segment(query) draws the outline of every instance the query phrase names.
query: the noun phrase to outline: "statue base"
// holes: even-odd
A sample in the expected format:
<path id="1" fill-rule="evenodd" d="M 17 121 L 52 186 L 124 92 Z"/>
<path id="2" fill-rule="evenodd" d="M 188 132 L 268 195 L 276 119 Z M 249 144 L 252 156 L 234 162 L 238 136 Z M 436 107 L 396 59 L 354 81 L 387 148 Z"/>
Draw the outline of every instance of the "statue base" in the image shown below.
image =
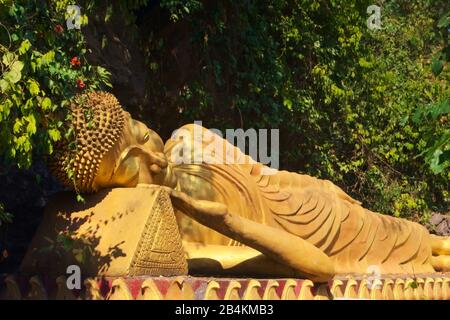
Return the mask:
<path id="1" fill-rule="evenodd" d="M 309 280 L 297 279 L 258 279 L 189 277 L 185 276 L 171 277 L 117 277 L 89 278 L 85 279 L 80 289 L 68 290 L 66 282 L 66 276 L 61 276 L 56 278 L 44 277 L 27 277 L 19 275 L 0 276 L 0 299 L 51 300 L 352 300 L 356 299 L 373 300 L 450 300 L 450 274 L 434 274 L 424 275 L 413 278 L 401 276 L 384 276 L 378 279 L 374 279 L 369 276 L 359 277 L 353 276 L 337 277 L 328 283 L 322 284 L 315 284 Z"/>
<path id="2" fill-rule="evenodd" d="M 170 276 L 187 274 L 187 265 L 176 220 L 169 196 L 166 191 L 157 186 L 143 186 L 135 188 L 117 188 L 103 191 L 85 197 L 85 203 L 77 202 L 73 193 L 69 192 L 58 194 L 51 199 L 47 207 L 42 221 L 29 247 L 21 266 L 21 274 L 55 276 L 67 273 L 70 265 L 80 266 L 81 277 L 100 276 L 115 277 L 119 276 L 156 275 Z"/>
<path id="3" fill-rule="evenodd" d="M 207 300 L 320 300 L 345 299 L 408 300 L 450 300 L 450 273 L 419 274 L 414 277 L 406 275 L 359 276 L 353 275 L 335 277 L 332 281 L 322 284 L 303 279 L 272 279 L 197 277 L 185 276 L 188 270 L 180 236 L 170 198 L 166 191 L 157 186 L 142 186 L 135 188 L 117 188 L 103 191 L 86 197 L 84 203 L 77 202 L 73 193 L 61 193 L 52 198 L 47 208 L 42 222 L 23 260 L 20 275 L 0 275 L 0 299 L 47 299 L 51 300 L 72 299 L 95 300 L 172 300 L 176 299 Z M 68 266 L 79 266 L 79 288 L 69 289 L 76 275 L 73 268 L 68 272 Z"/>

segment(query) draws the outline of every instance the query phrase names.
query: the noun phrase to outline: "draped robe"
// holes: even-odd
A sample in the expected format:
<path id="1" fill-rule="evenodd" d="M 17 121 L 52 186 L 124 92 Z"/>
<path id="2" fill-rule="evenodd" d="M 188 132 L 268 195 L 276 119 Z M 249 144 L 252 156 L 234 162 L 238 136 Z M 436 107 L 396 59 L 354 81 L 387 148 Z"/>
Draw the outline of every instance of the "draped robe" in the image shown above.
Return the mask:
<path id="1" fill-rule="evenodd" d="M 431 248 L 428 231 L 422 226 L 413 222 L 373 212 L 362 207 L 360 203 L 348 195 L 340 188 L 329 181 L 319 179 L 306 175 L 283 171 L 269 172 L 267 167 L 255 161 L 221 137 L 198 125 L 186 125 L 181 128 L 183 135 L 169 139 L 166 144 L 164 151 L 169 161 L 169 169 L 176 178 L 175 188 L 186 193 L 196 199 L 220 202 L 227 205 L 229 212 L 240 215 L 248 219 L 280 229 L 280 232 L 288 232 L 304 239 L 323 251 L 332 259 L 337 273 L 365 273 L 374 266 L 382 273 L 423 273 L 435 271 L 430 263 L 431 255 Z M 180 214 L 176 214 L 183 240 L 200 243 L 231 246 L 240 244 Z M 231 154 L 232 161 L 226 161 L 226 156 Z M 198 139 L 200 131 L 202 139 Z"/>

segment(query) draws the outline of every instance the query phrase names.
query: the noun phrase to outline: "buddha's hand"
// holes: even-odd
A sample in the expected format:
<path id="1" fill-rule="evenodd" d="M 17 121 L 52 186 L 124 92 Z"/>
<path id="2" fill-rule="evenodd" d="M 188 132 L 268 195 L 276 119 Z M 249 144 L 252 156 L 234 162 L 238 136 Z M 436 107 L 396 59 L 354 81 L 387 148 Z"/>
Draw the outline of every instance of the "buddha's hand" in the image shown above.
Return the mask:
<path id="1" fill-rule="evenodd" d="M 148 155 L 150 161 L 150 165 L 149 167 L 152 172 L 156 174 L 158 174 L 161 170 L 162 169 L 166 168 L 168 165 L 167 159 L 166 159 L 164 154 L 160 152 L 152 152 L 152 153 Z"/>
<path id="2" fill-rule="evenodd" d="M 216 223 L 222 220 L 222 222 L 229 213 L 226 205 L 222 204 L 222 203 L 204 200 L 195 199 L 183 192 L 178 191 L 168 187 L 162 186 L 161 188 L 168 192 L 171 198 L 172 202 L 175 207 L 195 220 L 203 224 L 208 225 L 212 223 Z"/>

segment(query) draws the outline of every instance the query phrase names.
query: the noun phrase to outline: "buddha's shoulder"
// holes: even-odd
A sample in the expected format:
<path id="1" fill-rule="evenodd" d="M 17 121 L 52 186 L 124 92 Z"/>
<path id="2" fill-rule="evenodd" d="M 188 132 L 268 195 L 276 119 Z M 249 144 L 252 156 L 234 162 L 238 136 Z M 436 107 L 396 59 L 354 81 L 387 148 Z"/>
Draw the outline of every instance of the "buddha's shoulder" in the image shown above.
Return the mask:
<path id="1" fill-rule="evenodd" d="M 197 123 L 189 123 L 180 127 L 174 131 L 174 133 L 181 132 L 181 131 L 192 132 L 197 132 L 209 131 L 209 129 Z"/>

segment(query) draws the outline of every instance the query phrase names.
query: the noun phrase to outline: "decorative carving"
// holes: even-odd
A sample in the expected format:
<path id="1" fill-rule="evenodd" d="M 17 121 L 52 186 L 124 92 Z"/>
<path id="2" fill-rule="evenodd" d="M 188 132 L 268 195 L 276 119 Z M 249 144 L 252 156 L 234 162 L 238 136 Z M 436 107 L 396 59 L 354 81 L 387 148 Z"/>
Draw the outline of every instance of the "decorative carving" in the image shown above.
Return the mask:
<path id="1" fill-rule="evenodd" d="M 433 296 L 434 300 L 442 300 L 443 298 L 443 292 L 442 288 L 443 280 L 442 278 L 436 278 L 434 279 Z"/>
<path id="2" fill-rule="evenodd" d="M 67 281 L 66 277 L 64 276 L 58 276 L 56 280 L 57 290 L 55 298 L 57 300 L 77 300 L 77 299 L 72 291 L 73 290 L 68 289 L 66 281 Z"/>
<path id="3" fill-rule="evenodd" d="M 261 300 L 261 297 L 258 291 L 261 287 L 261 283 L 258 281 L 253 279 L 248 282 L 247 287 L 244 293 L 242 300 Z"/>
<path id="4" fill-rule="evenodd" d="M 442 290 L 443 301 L 444 300 L 450 300 L 450 278 L 448 277 L 447 277 L 443 279 Z"/>
<path id="5" fill-rule="evenodd" d="M 205 300 L 220 300 L 218 292 L 220 289 L 220 284 L 216 281 L 210 280 L 212 281 L 209 281 L 205 291 L 205 296 L 204 294 Z"/>
<path id="6" fill-rule="evenodd" d="M 344 283 L 343 281 L 339 279 L 335 279 L 334 281 L 333 279 L 331 290 L 332 296 L 336 298 L 340 298 L 344 297 Z"/>
<path id="7" fill-rule="evenodd" d="M 4 299 L 7 300 L 22 300 L 22 295 L 18 284 L 14 276 L 10 275 L 9 275 L 4 279 L 4 283 L 6 286 L 4 294 Z"/>
<path id="8" fill-rule="evenodd" d="M 424 296 L 426 300 L 432 300 L 434 291 L 433 292 L 434 283 L 434 279 L 430 277 L 426 277 L 428 278 L 425 278 L 424 289 Z"/>
<path id="9" fill-rule="evenodd" d="M 145 231 L 140 239 L 128 273 L 130 276 L 143 274 L 152 275 L 162 275 L 187 274 L 187 264 L 182 247 L 180 236 L 169 196 L 165 191 L 160 190 L 161 195 L 155 203 L 153 207 L 152 212 L 147 221 L 144 228 Z"/>
<path id="10" fill-rule="evenodd" d="M 281 297 L 281 300 L 297 300 L 297 298 L 296 289 L 298 285 L 298 281 L 296 281 L 292 279 L 286 279 Z"/>
<path id="11" fill-rule="evenodd" d="M 133 298 L 127 284 L 123 278 L 117 278 L 119 279 L 114 279 L 112 282 L 110 291 L 107 296 L 106 300 L 133 300 Z"/>
<path id="12" fill-rule="evenodd" d="M 162 294 L 161 293 L 155 283 L 152 279 L 147 279 L 143 281 L 137 300 L 162 300 L 163 298 Z"/>
<path id="13" fill-rule="evenodd" d="M 41 280 L 38 276 L 34 276 L 29 279 L 30 288 L 29 293 L 27 297 L 28 300 L 46 300 L 48 299 L 48 295 L 46 289 Z"/>
<path id="14" fill-rule="evenodd" d="M 30 285 L 22 294 L 29 299 L 48 299 L 117 300 L 203 299 L 208 300 L 238 300 L 242 299 L 269 300 L 324 300 L 341 299 L 402 300 L 448 300 L 448 285 L 450 281 L 448 275 L 443 274 L 435 278 L 425 277 L 402 279 L 398 278 L 395 282 L 390 278 L 375 279 L 370 287 L 368 282 L 351 277 L 347 277 L 345 295 L 342 291 L 345 282 L 340 279 L 336 279 L 327 284 L 315 284 L 309 280 L 286 279 L 270 280 L 244 279 L 227 279 L 182 277 L 170 278 L 166 277 L 132 278 L 124 278 L 120 277 L 99 279 L 89 278 L 85 280 L 81 289 L 76 295 L 64 286 L 65 276 L 60 276 L 52 280 L 47 279 L 45 284 L 37 277 L 26 278 L 13 276 L 6 277 L 0 283 L 0 287 L 10 290 L 2 293 L 1 299 L 21 299 L 22 295 L 17 284 L 28 281 Z M 423 286 L 426 282 L 427 296 L 423 294 Z"/>
<path id="15" fill-rule="evenodd" d="M 358 294 L 358 298 L 361 299 L 370 299 L 370 291 L 368 287 L 369 284 L 367 279 L 362 279 L 359 283 Z"/>
<path id="16" fill-rule="evenodd" d="M 383 295 L 382 291 L 383 283 L 380 279 L 374 279 L 370 285 L 369 284 L 370 294 L 370 299 L 373 300 L 381 300 L 383 299 Z"/>
<path id="17" fill-rule="evenodd" d="M 394 300 L 394 281 L 391 279 L 385 279 L 384 282 L 382 292 L 382 298 L 385 300 Z"/>
<path id="18" fill-rule="evenodd" d="M 405 288 L 405 281 L 402 279 L 396 279 L 394 285 L 394 291 L 393 289 L 394 295 L 394 300 L 405 300 L 405 292 L 404 294 Z"/>
<path id="19" fill-rule="evenodd" d="M 416 290 L 415 286 L 417 286 L 417 282 L 411 278 L 407 278 L 405 281 L 404 286 L 404 299 L 407 300 L 415 300 L 416 296 L 415 291 Z"/>
<path id="20" fill-rule="evenodd" d="M 423 300 L 424 298 L 424 290 L 423 292 L 424 287 L 424 283 L 425 283 L 423 278 L 416 278 L 415 281 L 417 285 L 417 287 L 415 290 L 415 299 L 418 300 Z"/>
<path id="21" fill-rule="evenodd" d="M 278 281 L 273 280 L 269 280 L 266 285 L 266 286 L 262 300 L 280 300 L 280 298 L 278 294 L 277 295 L 277 290 L 279 287 L 280 286 Z"/>
<path id="22" fill-rule="evenodd" d="M 344 293 L 344 297 L 353 299 L 358 298 L 357 290 L 358 284 L 358 283 L 355 279 L 349 278 L 346 283 L 346 285 Z"/>
<path id="23" fill-rule="evenodd" d="M 308 280 L 305 280 L 301 282 L 300 292 L 298 296 L 298 300 L 314 300 L 314 294 L 313 292 L 314 284 L 312 281 Z"/>
<path id="24" fill-rule="evenodd" d="M 241 300 L 239 292 L 242 286 L 241 285 L 238 281 L 232 280 L 230 281 L 229 281 L 228 285 L 224 298 L 224 300 Z"/>
<path id="25" fill-rule="evenodd" d="M 189 283 L 185 281 L 183 277 L 176 277 L 170 284 L 166 294 L 165 297 L 166 300 L 192 300 L 196 297 L 193 290 Z"/>

